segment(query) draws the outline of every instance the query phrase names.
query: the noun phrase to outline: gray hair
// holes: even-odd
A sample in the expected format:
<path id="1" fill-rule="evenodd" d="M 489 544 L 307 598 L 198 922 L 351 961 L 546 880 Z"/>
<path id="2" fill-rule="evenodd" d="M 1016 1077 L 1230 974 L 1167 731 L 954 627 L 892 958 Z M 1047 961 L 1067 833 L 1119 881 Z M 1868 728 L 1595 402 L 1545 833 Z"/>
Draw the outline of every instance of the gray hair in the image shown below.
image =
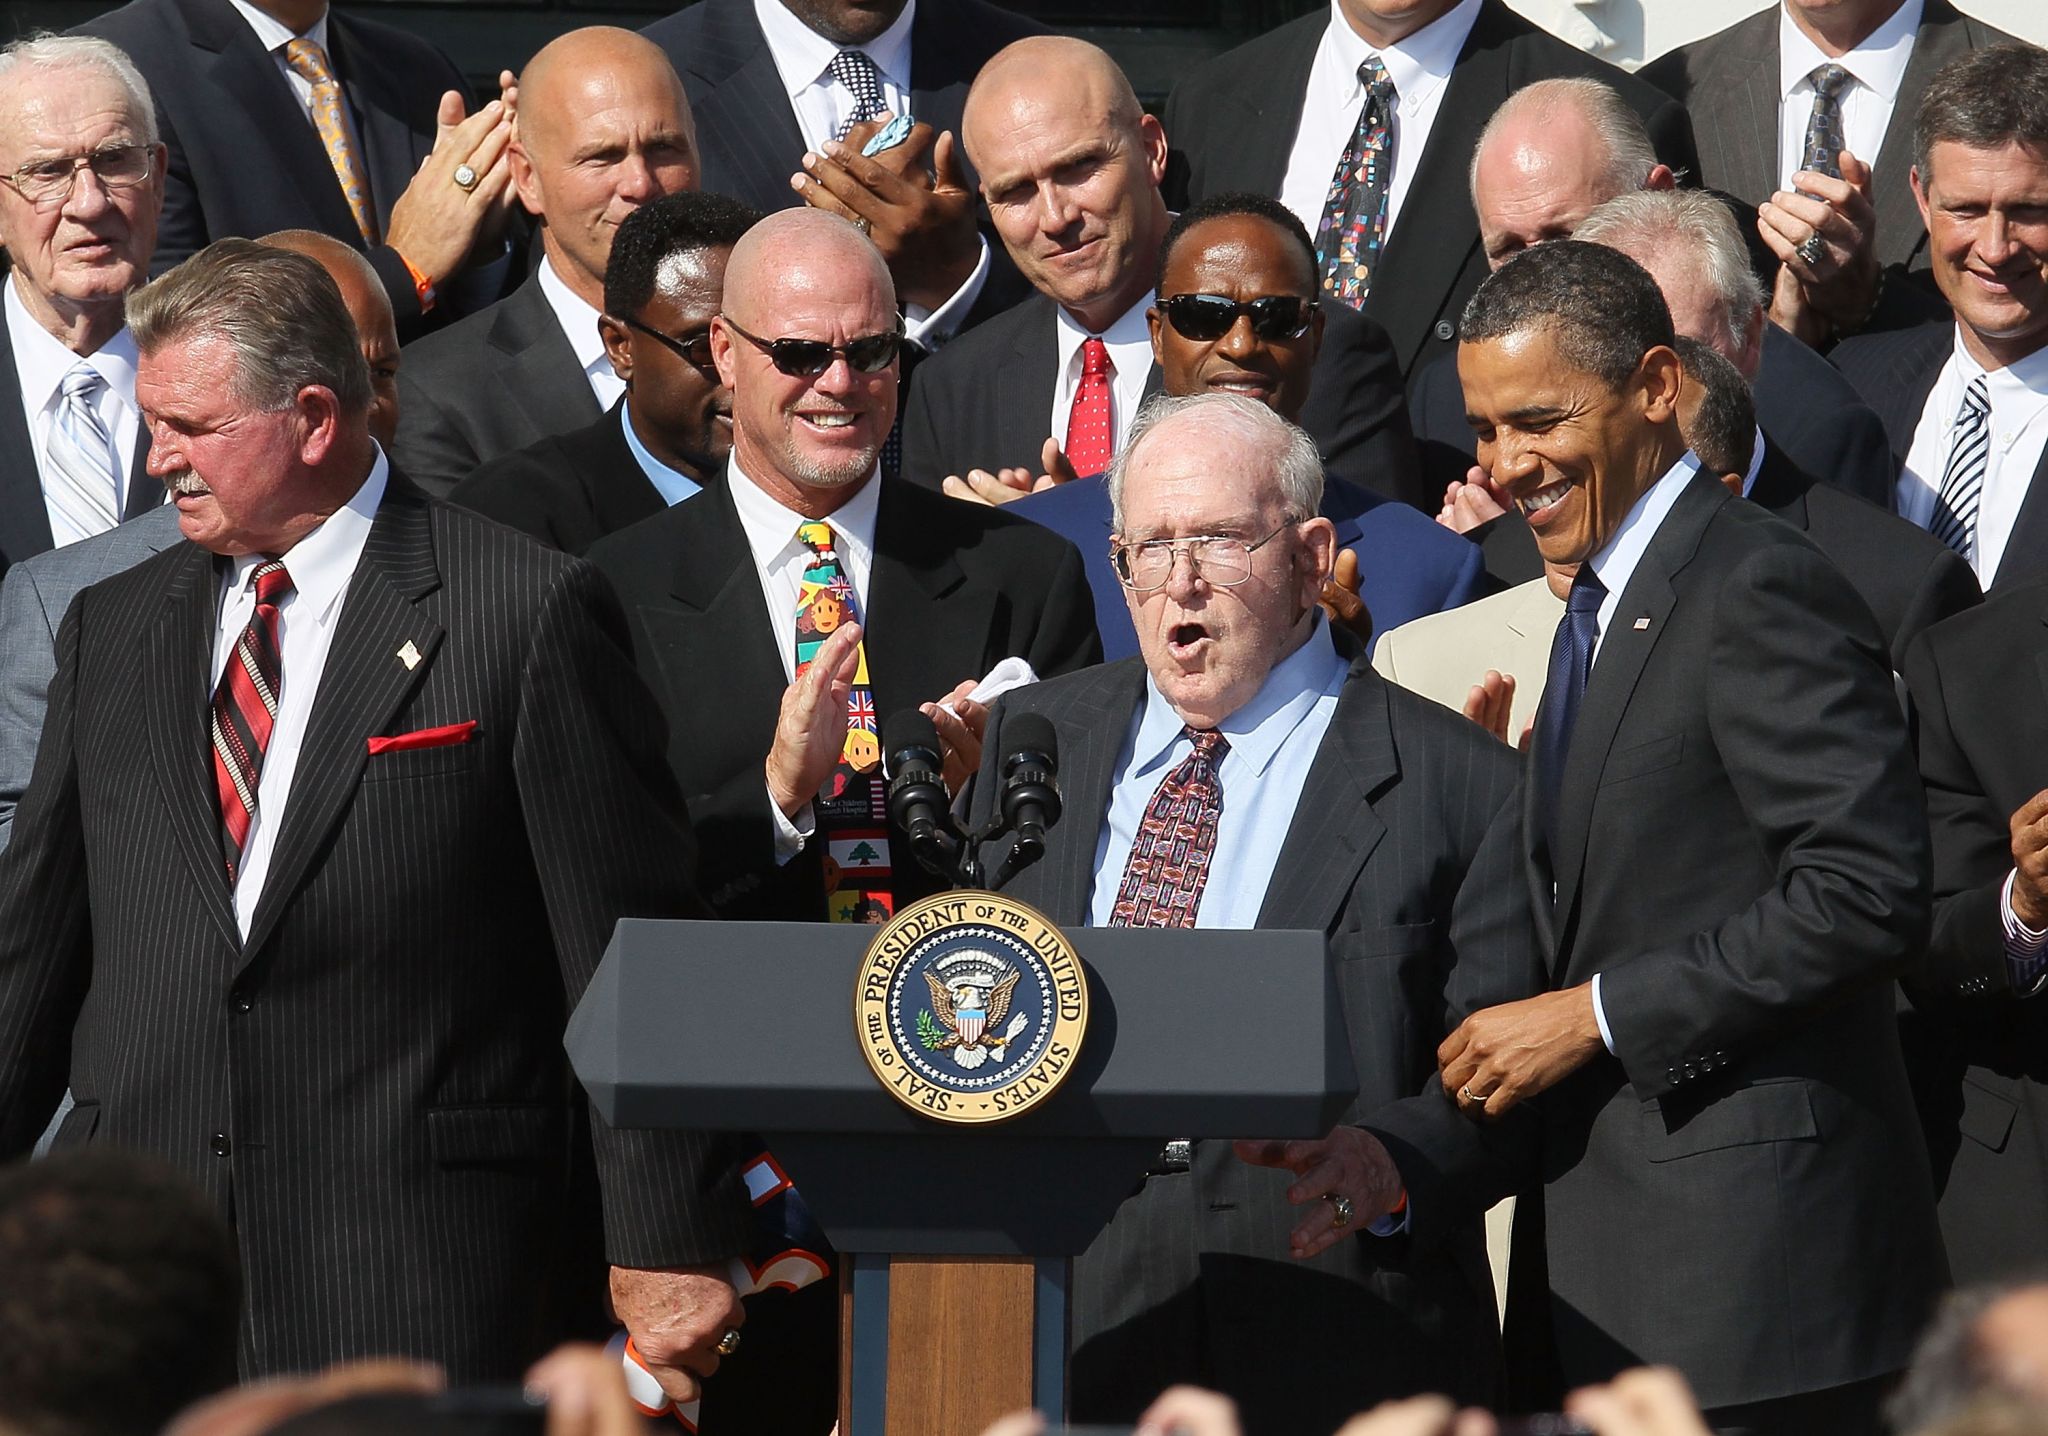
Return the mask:
<path id="1" fill-rule="evenodd" d="M 1746 475 L 1755 450 L 1757 424 L 1753 398 L 1749 383 L 1735 365 L 1703 341 L 1680 335 L 1674 346 L 1686 376 L 1700 387 L 1701 395 L 1690 426 L 1684 426 L 1687 442 L 1708 473 Z"/>
<path id="2" fill-rule="evenodd" d="M 2001 148 L 2011 142 L 2048 150 L 2048 53 L 2027 44 L 2006 44 L 1965 53 L 1942 67 L 1931 80 L 1919 103 L 1915 118 L 1914 151 L 1923 189 L 1931 183 L 1928 168 L 1931 149 L 1936 143 L 1952 142 L 1976 149 Z"/>
<path id="3" fill-rule="evenodd" d="M 237 238 L 216 241 L 128 297 L 126 319 L 139 352 L 148 355 L 170 344 L 208 336 L 229 345 L 238 358 L 233 397 L 259 411 L 291 408 L 302 388 L 318 385 L 332 390 L 345 413 L 366 413 L 373 394 L 357 331 L 334 281 L 317 261 L 300 254 Z"/>
<path id="4" fill-rule="evenodd" d="M 2027 1288 L 2027 1284 L 1986 1284 L 1958 1289 L 1948 1295 L 1918 1341 L 1901 1383 L 1886 1404 L 1886 1417 L 1893 1432 L 1915 1433 L 1963 1412 L 1981 1397 L 2002 1393 L 1981 1338 L 1980 1325 L 1986 1314 L 2001 1301 Z"/>
<path id="5" fill-rule="evenodd" d="M 1638 191 L 1616 197 L 1594 210 L 1574 232 L 1574 238 L 1609 246 L 1643 262 L 1646 256 L 1684 253 L 1713 296 L 1730 353 L 1742 350 L 1765 296 L 1731 212 L 1723 202 L 1700 190 Z"/>
<path id="6" fill-rule="evenodd" d="M 1659 162 L 1645 125 L 1610 85 L 1591 77 L 1547 79 L 1524 86 L 1510 95 L 1492 114 L 1475 145 L 1468 173 L 1468 183 L 1475 196 L 1481 155 L 1506 127 L 1519 119 L 1536 120 L 1566 112 L 1581 115 L 1600 140 L 1606 153 L 1604 192 L 1614 196 L 1640 189 Z"/>
<path id="7" fill-rule="evenodd" d="M 37 32 L 0 48 L 0 95 L 21 84 L 27 75 L 80 70 L 97 71 L 122 89 L 127 99 L 127 108 L 143 143 L 153 146 L 160 141 L 156 111 L 147 83 L 127 54 L 111 42 L 95 37 Z"/>
<path id="8" fill-rule="evenodd" d="M 1322 459 L 1313 440 L 1300 428 L 1258 401 L 1236 394 L 1209 393 L 1183 396 L 1155 395 L 1141 407 L 1128 437 L 1113 460 L 1106 482 L 1111 503 L 1113 531 L 1124 532 L 1123 491 L 1128 471 L 1148 439 L 1182 419 L 1198 420 L 1212 429 L 1234 434 L 1268 459 L 1286 511 L 1298 520 L 1313 517 L 1320 511 L 1325 481 Z"/>

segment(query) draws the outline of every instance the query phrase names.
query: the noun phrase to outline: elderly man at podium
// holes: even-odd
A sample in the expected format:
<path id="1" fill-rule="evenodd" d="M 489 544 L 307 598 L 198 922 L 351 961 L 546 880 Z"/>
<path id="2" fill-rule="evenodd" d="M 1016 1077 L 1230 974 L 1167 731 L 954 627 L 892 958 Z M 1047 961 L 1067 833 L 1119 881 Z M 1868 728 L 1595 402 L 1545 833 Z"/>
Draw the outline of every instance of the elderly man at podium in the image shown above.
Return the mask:
<path id="1" fill-rule="evenodd" d="M 1109 474 L 1116 563 L 1139 638 L 1141 656 L 1047 681 L 1004 698 L 984 753 L 1004 753 L 1000 726 L 1023 713 L 1044 714 L 1059 733 L 1066 815 L 1042 859 L 1006 889 L 1062 925 L 1321 929 L 1335 958 L 1365 1110 L 1422 1088 L 1443 1026 L 1440 979 L 1469 935 L 1452 928 L 1452 900 L 1516 779 L 1512 755 L 1472 723 L 1386 683 L 1336 641 L 1317 601 L 1337 548 L 1331 521 L 1318 516 L 1324 478 L 1314 442 L 1263 405 L 1232 394 L 1153 399 Z M 1428 1247 L 1364 1230 L 1307 1261 L 1288 1250 L 1290 1175 L 1240 1160 L 1227 1140 L 1172 1142 L 1073 1271 L 1070 1394 L 1072 1420 L 1131 1422 L 1166 1385 L 1187 1382 L 1225 1391 L 1245 1411 L 1248 1433 L 1332 1430 L 1350 1413 L 1396 1394 L 1437 1390 L 1480 1401 L 1491 1394 L 1498 1340 L 1479 1223 Z M 995 799 L 995 772 L 985 766 L 975 802 L 984 813 Z"/>

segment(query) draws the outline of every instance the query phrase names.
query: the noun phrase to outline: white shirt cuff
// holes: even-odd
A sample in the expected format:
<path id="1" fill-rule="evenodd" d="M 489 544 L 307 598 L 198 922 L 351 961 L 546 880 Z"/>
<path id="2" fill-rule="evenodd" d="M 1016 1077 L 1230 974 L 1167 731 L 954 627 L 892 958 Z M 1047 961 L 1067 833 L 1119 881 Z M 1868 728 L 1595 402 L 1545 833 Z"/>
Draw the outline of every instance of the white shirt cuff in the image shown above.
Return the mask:
<path id="1" fill-rule="evenodd" d="M 1601 992 L 1601 974 L 1596 973 L 1591 980 L 1591 998 L 1598 1027 L 1603 1044 L 1610 1055 L 1615 1055 L 1615 1043 L 1604 1010 Z"/>
<path id="2" fill-rule="evenodd" d="M 2001 913 L 2007 961 L 2015 988 L 2021 996 L 2034 996 L 2048 981 L 2048 960 L 2044 960 L 2043 948 L 2048 946 L 2048 928 L 2040 929 L 2032 928 L 2018 918 L 2012 904 L 2012 893 L 2017 874 L 2013 869 L 2008 874 L 2001 890 Z"/>
<path id="3" fill-rule="evenodd" d="M 934 310 L 927 312 L 921 305 L 905 304 L 906 338 L 928 351 L 937 349 L 956 334 L 981 293 L 990 272 L 991 254 L 985 237 L 977 234 L 979 253 L 976 266 L 961 288 Z"/>
<path id="4" fill-rule="evenodd" d="M 785 865 L 802 852 L 808 841 L 815 834 L 815 817 L 812 805 L 808 802 L 801 807 L 793 819 L 783 813 L 770 794 L 768 800 L 774 831 L 773 842 L 775 863 L 779 867 Z"/>

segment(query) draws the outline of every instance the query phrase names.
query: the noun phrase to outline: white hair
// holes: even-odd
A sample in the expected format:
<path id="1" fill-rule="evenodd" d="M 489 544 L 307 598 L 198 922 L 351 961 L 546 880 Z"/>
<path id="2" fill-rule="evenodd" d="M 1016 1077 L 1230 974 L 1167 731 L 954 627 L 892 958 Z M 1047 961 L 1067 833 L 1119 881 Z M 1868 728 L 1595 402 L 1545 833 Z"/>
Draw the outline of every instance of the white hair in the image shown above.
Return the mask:
<path id="1" fill-rule="evenodd" d="M 85 70 L 97 71 L 124 91 L 128 112 L 143 143 L 154 146 L 159 138 L 156 110 L 146 81 L 125 52 L 110 42 L 96 37 L 54 34 L 38 32 L 0 48 L 0 96 L 22 84 L 29 75 Z"/>
<path id="2" fill-rule="evenodd" d="M 1603 145 L 1606 157 L 1603 191 L 1613 196 L 1640 188 L 1659 162 L 1644 123 L 1611 86 L 1597 79 L 1581 77 L 1541 80 L 1515 91 L 1492 114 L 1475 145 L 1468 173 L 1468 185 L 1476 197 L 1480 158 L 1503 129 L 1520 119 L 1537 121 L 1566 112 L 1581 115 Z"/>
<path id="3" fill-rule="evenodd" d="M 1575 229 L 1574 238 L 1611 247 L 1641 262 L 1650 256 L 1684 255 L 1712 295 L 1717 316 L 1724 327 L 1728 353 L 1743 350 L 1765 297 L 1732 214 L 1725 204 L 1702 190 L 1635 191 L 1614 198 L 1597 208 Z"/>
<path id="4" fill-rule="evenodd" d="M 1130 435 L 1114 458 L 1106 479 L 1115 532 L 1124 532 L 1123 492 L 1127 474 L 1147 440 L 1182 420 L 1196 420 L 1209 429 L 1212 440 L 1219 432 L 1235 435 L 1267 463 L 1287 514 L 1296 519 L 1310 519 L 1319 513 L 1326 481 L 1321 459 L 1313 438 L 1264 404 L 1241 395 L 1219 393 L 1176 396 L 1156 395 L 1144 404 L 1133 423 Z M 1219 446 L 1212 443 L 1204 447 L 1213 453 Z"/>

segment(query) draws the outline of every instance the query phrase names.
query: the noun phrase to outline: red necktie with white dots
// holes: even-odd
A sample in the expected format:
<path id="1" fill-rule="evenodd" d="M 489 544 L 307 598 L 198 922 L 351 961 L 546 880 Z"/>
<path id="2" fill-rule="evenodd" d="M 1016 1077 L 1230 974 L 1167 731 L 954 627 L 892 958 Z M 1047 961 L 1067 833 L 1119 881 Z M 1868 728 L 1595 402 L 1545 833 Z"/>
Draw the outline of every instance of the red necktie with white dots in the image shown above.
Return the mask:
<path id="1" fill-rule="evenodd" d="M 1075 475 L 1082 477 L 1103 473 L 1109 468 L 1114 452 L 1110 382 L 1113 371 L 1104 341 L 1097 337 L 1088 337 L 1082 346 L 1083 372 L 1070 409 L 1065 453 Z"/>

